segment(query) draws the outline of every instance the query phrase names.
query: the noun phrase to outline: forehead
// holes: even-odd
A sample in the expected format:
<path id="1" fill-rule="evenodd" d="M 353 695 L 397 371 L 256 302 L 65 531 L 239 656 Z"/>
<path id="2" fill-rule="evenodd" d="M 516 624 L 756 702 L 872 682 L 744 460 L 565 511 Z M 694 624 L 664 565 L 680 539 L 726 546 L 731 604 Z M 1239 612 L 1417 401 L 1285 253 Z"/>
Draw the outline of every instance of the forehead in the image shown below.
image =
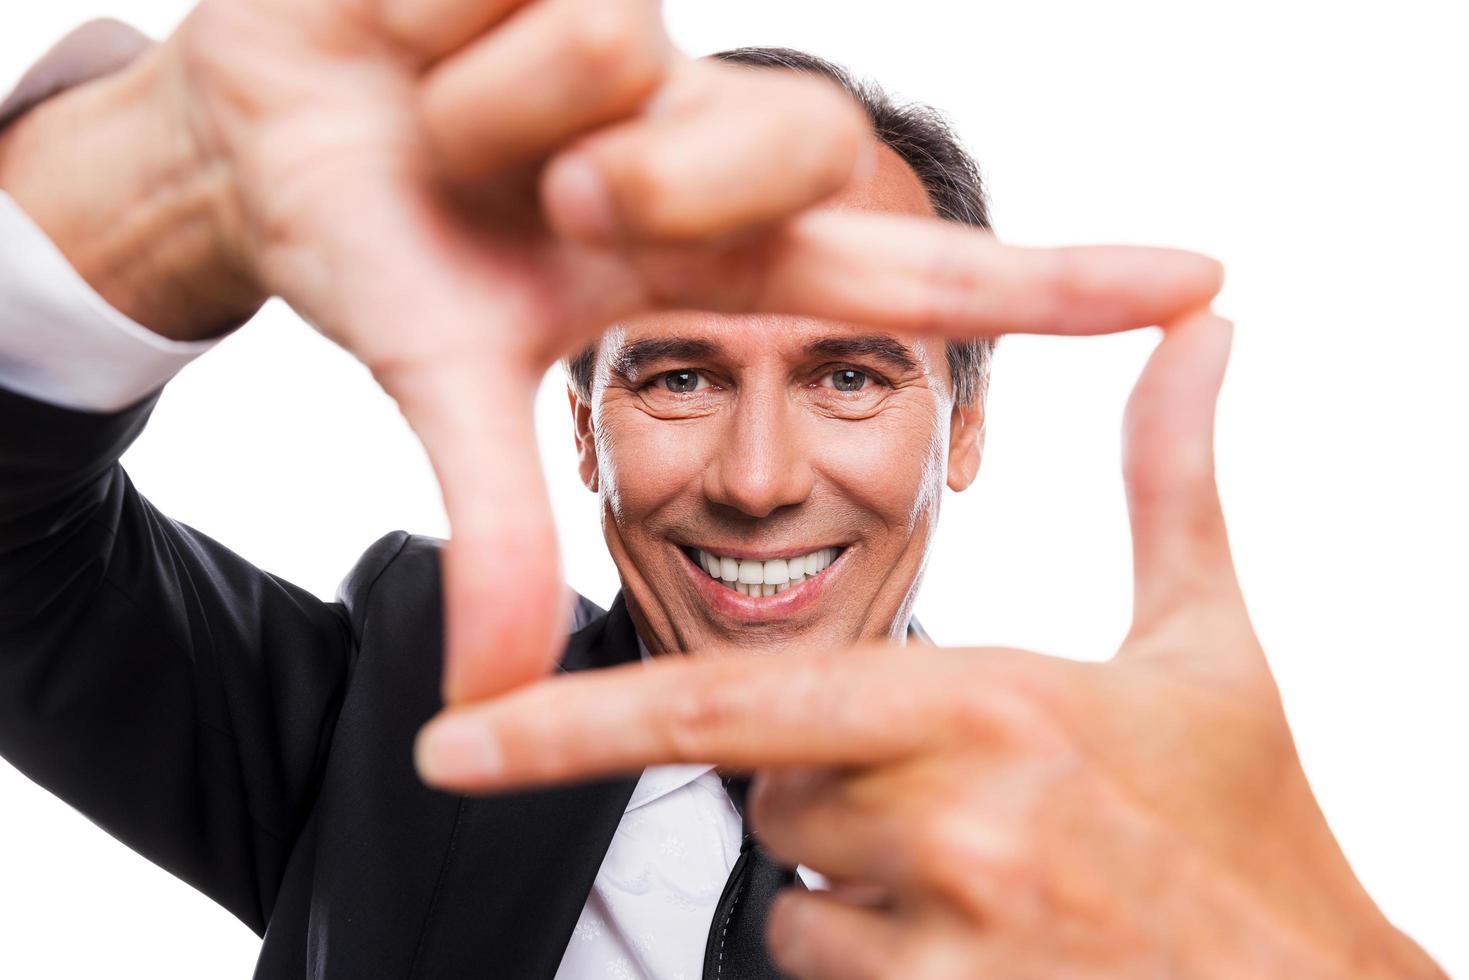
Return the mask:
<path id="1" fill-rule="evenodd" d="M 661 338 L 705 337 L 725 352 L 743 358 L 765 353 L 779 355 L 803 352 L 823 337 L 857 330 L 870 337 L 874 332 L 860 324 L 839 324 L 802 317 L 778 315 L 737 315 L 698 311 L 663 311 L 629 318 L 607 332 L 600 347 L 603 360 L 616 360 L 619 351 L 631 345 Z M 888 213 L 930 217 L 936 214 L 922 181 L 902 157 L 880 139 L 872 135 L 860 176 L 820 206 L 825 209 Z M 921 361 L 934 362 L 934 352 L 942 350 L 942 340 L 918 344 L 913 338 L 896 337 Z"/>
<path id="2" fill-rule="evenodd" d="M 915 171 L 897 152 L 876 136 L 871 136 L 867 144 L 869 152 L 863 166 L 864 173 L 827 201 L 823 206 L 840 209 L 901 214 L 930 217 L 936 214 L 926 189 Z"/>

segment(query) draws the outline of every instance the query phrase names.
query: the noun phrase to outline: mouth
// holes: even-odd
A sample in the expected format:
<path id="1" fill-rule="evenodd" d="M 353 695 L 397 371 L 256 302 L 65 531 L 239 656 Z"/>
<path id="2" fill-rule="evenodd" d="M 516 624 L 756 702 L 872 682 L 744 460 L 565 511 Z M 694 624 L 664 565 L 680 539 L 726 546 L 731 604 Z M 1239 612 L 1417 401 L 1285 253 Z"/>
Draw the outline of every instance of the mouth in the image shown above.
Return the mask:
<path id="1" fill-rule="evenodd" d="M 846 549 L 841 546 L 829 546 L 805 552 L 770 558 L 739 557 L 686 546 L 681 549 L 694 565 L 713 583 L 727 590 L 753 599 L 778 597 L 793 590 L 804 591 L 804 587 L 822 578 L 829 567 L 836 562 Z"/>

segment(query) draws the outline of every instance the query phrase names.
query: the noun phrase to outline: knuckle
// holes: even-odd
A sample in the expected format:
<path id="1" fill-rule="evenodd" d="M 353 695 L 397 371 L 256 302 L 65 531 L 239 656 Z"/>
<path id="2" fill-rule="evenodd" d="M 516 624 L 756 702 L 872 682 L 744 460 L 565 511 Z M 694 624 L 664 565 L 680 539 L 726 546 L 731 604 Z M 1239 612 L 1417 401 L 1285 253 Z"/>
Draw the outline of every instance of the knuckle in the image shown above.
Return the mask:
<path id="1" fill-rule="evenodd" d="M 923 978 L 927 980 L 964 980 L 973 976 L 972 968 L 945 943 L 930 937 L 922 937 L 904 943 L 887 957 L 886 969 L 874 976 Z"/>
<path id="2" fill-rule="evenodd" d="M 922 332 L 941 332 L 957 323 L 964 323 L 973 319 L 973 308 L 977 299 L 994 286 L 983 263 L 975 262 L 964 248 L 953 247 L 955 243 L 946 235 L 934 237 L 931 246 L 926 248 L 911 318 L 914 328 Z"/>
<path id="3" fill-rule="evenodd" d="M 914 945 L 921 945 L 922 940 L 885 940 L 865 944 L 854 957 L 852 950 L 847 950 L 847 956 L 838 969 L 831 971 L 830 976 L 839 976 L 852 980 L 885 980 L 889 978 L 922 978 L 926 980 L 942 976 L 928 970 L 928 956 L 921 951 L 908 948 Z"/>
<path id="4" fill-rule="evenodd" d="M 644 147 L 625 158 L 618 172 L 615 191 L 624 220 L 634 224 L 642 232 L 667 238 L 684 232 L 687 210 L 678 192 L 680 187 L 680 171 L 678 158 L 655 143 Z"/>
<path id="5" fill-rule="evenodd" d="M 426 27 L 419 5 L 403 0 L 379 0 L 375 5 L 376 23 L 386 36 L 414 48 L 427 47 L 433 34 Z"/>
<path id="6" fill-rule="evenodd" d="M 1000 696 L 992 684 L 986 684 L 982 689 L 966 688 L 956 693 L 948 703 L 950 727 L 963 738 L 974 739 L 992 736 L 998 728 L 1000 714 L 997 708 L 997 701 Z"/>
<path id="7" fill-rule="evenodd" d="M 690 761 L 701 759 L 722 734 L 730 729 L 740 715 L 741 697 L 734 685 L 718 685 L 710 687 L 701 687 L 682 693 L 674 702 L 664 716 L 662 735 L 672 757 Z"/>
<path id="8" fill-rule="evenodd" d="M 972 859 L 975 846 L 970 839 L 972 832 L 965 828 L 946 809 L 935 808 L 916 822 L 911 842 L 913 869 L 921 880 L 931 883 L 947 883 L 964 873 L 958 866 L 962 862 L 967 865 L 975 863 Z"/>
<path id="9" fill-rule="evenodd" d="M 663 76 L 667 58 L 667 44 L 656 9 L 638 0 L 631 2 L 624 0 L 593 0 L 580 5 L 564 40 L 580 71 L 600 82 L 606 95 L 613 98 L 639 97 L 648 93 Z"/>
<path id="10" fill-rule="evenodd" d="M 1042 320 L 1064 327 L 1076 318 L 1078 314 L 1087 308 L 1090 293 L 1083 280 L 1084 265 L 1078 260 L 1078 253 L 1069 247 L 1051 250 L 1037 284 L 1039 302 L 1043 311 Z"/>
<path id="11" fill-rule="evenodd" d="M 794 164 L 804 172 L 813 190 L 821 196 L 839 189 L 851 180 L 872 133 L 871 126 L 865 114 L 853 100 L 830 84 L 813 79 L 791 93 L 787 118 L 793 129 L 794 145 L 805 145 L 805 152 L 793 159 L 788 158 L 783 165 Z"/>
<path id="12" fill-rule="evenodd" d="M 788 800 L 782 799 L 784 795 L 777 779 L 769 777 L 760 777 L 753 782 L 747 803 L 751 823 L 763 834 L 768 834 L 788 808 Z"/>
<path id="13" fill-rule="evenodd" d="M 839 175 L 844 179 L 849 178 L 860 153 L 867 141 L 874 138 L 873 124 L 867 114 L 851 97 L 833 88 L 826 88 L 818 98 L 818 111 L 828 130 L 828 138 L 834 152 L 831 158 L 837 162 Z"/>
<path id="14" fill-rule="evenodd" d="M 763 848 L 775 859 L 792 865 L 800 863 L 804 842 L 808 841 L 813 833 L 821 833 L 821 820 L 832 816 L 813 796 L 813 789 L 807 785 L 810 778 L 800 774 L 761 775 L 754 781 L 748 802 L 750 822 L 760 836 Z"/>
<path id="15" fill-rule="evenodd" d="M 1073 747 L 1053 696 L 1049 691 L 1050 680 L 1041 673 L 1025 667 L 996 663 L 983 672 L 982 684 L 970 685 L 954 696 L 950 703 L 950 723 L 961 737 L 968 741 L 999 745 L 1012 750 L 1043 752 L 1048 755 L 1064 754 Z"/>
<path id="16" fill-rule="evenodd" d="M 1039 872 L 1027 842 L 1020 836 L 975 816 L 972 808 L 955 806 L 936 811 L 919 821 L 912 842 L 914 871 L 921 881 L 962 904 L 973 904 L 980 901 L 980 896 L 1001 892 L 1018 898 L 1034 893 L 1038 886 Z"/>

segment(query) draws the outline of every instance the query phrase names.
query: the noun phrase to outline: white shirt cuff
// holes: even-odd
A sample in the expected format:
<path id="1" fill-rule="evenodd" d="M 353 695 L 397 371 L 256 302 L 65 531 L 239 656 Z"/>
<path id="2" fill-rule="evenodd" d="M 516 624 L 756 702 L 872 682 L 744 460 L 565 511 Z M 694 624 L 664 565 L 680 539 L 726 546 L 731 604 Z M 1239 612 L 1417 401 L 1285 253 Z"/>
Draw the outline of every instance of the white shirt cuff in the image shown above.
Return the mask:
<path id="1" fill-rule="evenodd" d="M 0 190 L 0 388 L 65 408 L 98 412 L 113 412 L 131 406 L 158 389 L 193 359 L 213 347 L 219 339 L 195 342 L 173 341 L 141 326 L 111 306 L 80 276 L 56 246 L 10 197 Z"/>

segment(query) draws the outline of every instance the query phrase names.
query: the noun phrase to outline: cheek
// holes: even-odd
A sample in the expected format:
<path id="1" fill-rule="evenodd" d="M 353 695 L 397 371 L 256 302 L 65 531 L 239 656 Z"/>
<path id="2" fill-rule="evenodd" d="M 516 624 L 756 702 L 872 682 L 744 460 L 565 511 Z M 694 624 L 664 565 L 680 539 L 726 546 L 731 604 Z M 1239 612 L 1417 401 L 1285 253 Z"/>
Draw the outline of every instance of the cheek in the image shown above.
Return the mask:
<path id="1" fill-rule="evenodd" d="M 603 411 L 597 422 L 597 448 L 603 500 L 620 525 L 637 524 L 649 514 L 678 497 L 697 481 L 705 463 L 709 427 L 697 421 L 674 422 L 650 418 L 643 412 L 630 408 Z"/>
<path id="2" fill-rule="evenodd" d="M 934 513 L 944 484 L 948 434 L 936 405 L 918 392 L 913 398 L 858 423 L 829 421 L 817 442 L 818 464 L 827 480 L 846 496 L 876 515 L 891 529 L 908 534 Z"/>

